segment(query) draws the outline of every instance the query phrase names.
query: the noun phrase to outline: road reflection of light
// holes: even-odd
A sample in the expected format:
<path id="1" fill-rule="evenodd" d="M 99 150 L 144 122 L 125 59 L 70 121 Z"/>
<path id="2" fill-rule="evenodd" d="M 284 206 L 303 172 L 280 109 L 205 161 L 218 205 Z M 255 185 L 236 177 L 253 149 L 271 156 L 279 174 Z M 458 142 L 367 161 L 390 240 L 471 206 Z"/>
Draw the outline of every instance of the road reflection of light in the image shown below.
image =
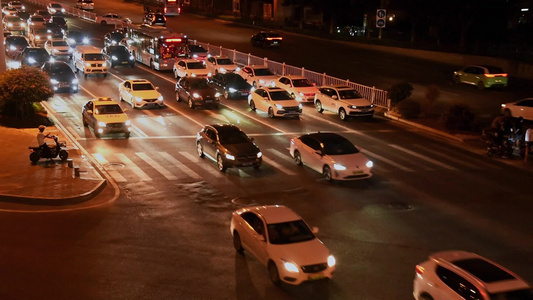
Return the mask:
<path id="1" fill-rule="evenodd" d="M 165 120 L 164 120 L 162 116 L 158 116 L 157 118 L 156 116 L 156 121 L 161 124 L 161 125 L 166 126 Z"/>
<path id="2" fill-rule="evenodd" d="M 16 69 L 21 67 L 21 63 L 20 61 L 12 60 L 7 63 L 7 68 L 10 69 Z"/>

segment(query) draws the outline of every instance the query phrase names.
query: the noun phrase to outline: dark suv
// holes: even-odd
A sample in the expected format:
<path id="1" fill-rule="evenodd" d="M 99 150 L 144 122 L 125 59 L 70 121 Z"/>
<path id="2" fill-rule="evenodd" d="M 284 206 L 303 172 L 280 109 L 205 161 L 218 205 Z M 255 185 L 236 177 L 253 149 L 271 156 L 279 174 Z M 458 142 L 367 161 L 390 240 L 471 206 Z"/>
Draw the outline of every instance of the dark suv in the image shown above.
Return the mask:
<path id="1" fill-rule="evenodd" d="M 143 20 L 143 24 L 154 26 L 166 26 L 166 17 L 161 13 L 150 13 L 146 14 Z"/>
<path id="2" fill-rule="evenodd" d="M 275 32 L 269 31 L 270 32 L 261 31 L 251 37 L 251 42 L 252 46 L 267 47 L 279 47 L 283 39 L 281 35 Z"/>
<path id="3" fill-rule="evenodd" d="M 49 61 L 50 57 L 49 53 L 43 48 L 37 47 L 26 47 L 22 52 L 19 57 L 20 60 L 22 65 L 37 67 L 41 67 L 45 62 Z"/>
<path id="4" fill-rule="evenodd" d="M 106 58 L 108 64 L 112 69 L 116 66 L 128 66 L 133 68 L 135 63 L 134 57 L 130 54 L 127 48 L 123 45 L 115 45 L 113 46 L 107 46 L 102 49 L 102 53 Z"/>
<path id="5" fill-rule="evenodd" d="M 179 103 L 183 99 L 187 101 L 189 107 L 193 109 L 198 106 L 204 107 L 208 106 L 218 108 L 220 101 L 219 99 L 220 95 L 213 87 L 208 84 L 207 78 L 203 77 L 182 77 L 176 84 L 175 91 L 176 95 L 176 99 Z"/>

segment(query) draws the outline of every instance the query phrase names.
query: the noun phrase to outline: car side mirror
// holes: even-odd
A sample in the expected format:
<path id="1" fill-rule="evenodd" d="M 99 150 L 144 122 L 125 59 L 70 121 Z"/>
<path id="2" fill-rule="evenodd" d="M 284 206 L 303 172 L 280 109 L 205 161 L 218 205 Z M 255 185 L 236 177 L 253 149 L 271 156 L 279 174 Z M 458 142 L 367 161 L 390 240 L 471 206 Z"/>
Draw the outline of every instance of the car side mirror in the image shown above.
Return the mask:
<path id="1" fill-rule="evenodd" d="M 89 114 L 93 114 L 93 112 L 94 111 L 90 110 L 85 111 Z"/>
<path id="2" fill-rule="evenodd" d="M 291 94 L 291 98 L 294 99 L 297 97 L 293 94 Z"/>
<path id="3" fill-rule="evenodd" d="M 265 101 L 269 101 L 269 98 L 268 97 L 264 97 L 263 98 Z"/>
<path id="4" fill-rule="evenodd" d="M 334 96 L 333 94 L 332 99 L 337 100 L 338 98 L 335 94 Z"/>
<path id="5" fill-rule="evenodd" d="M 155 87 L 156 90 L 159 90 L 159 87 Z"/>
<path id="6" fill-rule="evenodd" d="M 314 227 L 311 228 L 313 233 L 313 234 L 317 234 L 319 232 L 319 228 L 314 226 Z"/>

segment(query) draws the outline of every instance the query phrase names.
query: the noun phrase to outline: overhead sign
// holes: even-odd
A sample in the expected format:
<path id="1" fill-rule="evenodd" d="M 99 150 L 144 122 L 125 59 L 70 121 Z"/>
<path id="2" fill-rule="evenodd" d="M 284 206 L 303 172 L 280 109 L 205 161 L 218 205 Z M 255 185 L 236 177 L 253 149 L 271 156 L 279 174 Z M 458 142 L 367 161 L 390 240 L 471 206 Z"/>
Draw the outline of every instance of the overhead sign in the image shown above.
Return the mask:
<path id="1" fill-rule="evenodd" d="M 376 16 L 376 27 L 379 28 L 385 28 L 386 26 L 386 9 L 377 9 Z"/>

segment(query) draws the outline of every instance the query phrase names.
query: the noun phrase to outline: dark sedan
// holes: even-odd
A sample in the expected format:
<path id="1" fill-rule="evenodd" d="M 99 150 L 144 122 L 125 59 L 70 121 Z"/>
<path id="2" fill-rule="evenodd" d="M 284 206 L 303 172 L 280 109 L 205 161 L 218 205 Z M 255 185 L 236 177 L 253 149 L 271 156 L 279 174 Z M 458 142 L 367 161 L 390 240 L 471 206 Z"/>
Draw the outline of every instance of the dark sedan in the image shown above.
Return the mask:
<path id="1" fill-rule="evenodd" d="M 154 26 L 166 26 L 166 18 L 164 14 L 160 13 L 149 13 L 147 14 L 146 14 L 143 20 L 143 24 Z"/>
<path id="2" fill-rule="evenodd" d="M 236 167 L 242 167 L 253 166 L 256 170 L 261 166 L 262 160 L 262 154 L 259 148 L 254 142 L 253 138 L 249 138 L 244 132 L 234 125 L 226 124 L 217 124 L 215 125 L 206 125 L 197 135 L 196 141 L 197 153 L 201 158 L 206 156 L 216 161 L 218 169 L 223 173 L 227 168 Z"/>
<path id="3" fill-rule="evenodd" d="M 41 67 L 45 62 L 49 61 L 50 57 L 49 53 L 43 48 L 35 47 L 26 47 L 22 52 L 19 57 L 22 65 L 37 67 Z"/>
<path id="4" fill-rule="evenodd" d="M 64 37 L 64 31 L 58 24 L 54 23 L 46 23 L 45 26 L 47 30 L 48 34 L 50 38 L 48 39 L 63 39 Z"/>
<path id="5" fill-rule="evenodd" d="M 102 53 L 103 53 L 110 67 L 113 68 L 116 66 L 125 66 L 134 67 L 135 61 L 133 56 L 131 55 L 126 47 L 122 45 L 118 45 L 116 46 L 107 46 L 102 49 Z"/>
<path id="6" fill-rule="evenodd" d="M 63 16 L 52 16 L 50 20 L 49 19 L 49 23 L 57 24 L 59 27 L 65 31 L 68 29 L 67 23 Z"/>
<path id="7" fill-rule="evenodd" d="M 225 98 L 228 99 L 247 98 L 251 91 L 252 86 L 245 81 L 240 75 L 233 73 L 218 73 L 213 76 L 209 79 L 212 86 L 220 92 L 223 93 Z"/>
<path id="8" fill-rule="evenodd" d="M 221 94 L 216 91 L 216 89 L 209 85 L 207 79 L 203 77 L 182 77 L 176 84 L 175 91 L 176 99 L 179 103 L 182 99 L 186 99 L 189 107 L 193 109 L 198 106 L 204 107 L 211 106 L 211 107 L 218 108 L 220 102 L 219 98 Z"/>
<path id="9" fill-rule="evenodd" d="M 61 61 L 57 61 L 51 62 L 49 61 L 44 63 L 41 69 L 44 72 L 49 76 L 54 90 L 58 92 L 61 90 L 68 90 L 74 93 L 78 91 L 78 80 L 70 66 L 65 62 Z"/>
<path id="10" fill-rule="evenodd" d="M 25 48 L 29 47 L 29 44 L 27 40 L 24 36 L 18 35 L 11 35 L 6 37 L 4 41 L 5 45 L 5 49 L 7 56 L 11 57 L 12 58 L 16 58 Z"/>
<path id="11" fill-rule="evenodd" d="M 88 34 L 75 30 L 67 30 L 65 33 L 64 38 L 68 44 L 72 47 L 76 47 L 78 45 L 85 45 L 89 44 L 89 39 Z"/>
<path id="12" fill-rule="evenodd" d="M 110 32 L 104 35 L 104 45 L 106 46 L 113 45 L 117 45 L 124 39 L 125 35 L 122 31 L 117 30 L 117 31 Z"/>
<path id="13" fill-rule="evenodd" d="M 267 47 L 279 47 L 283 39 L 281 35 L 275 32 L 269 31 L 270 32 L 261 31 L 251 37 L 251 42 L 252 46 Z"/>

